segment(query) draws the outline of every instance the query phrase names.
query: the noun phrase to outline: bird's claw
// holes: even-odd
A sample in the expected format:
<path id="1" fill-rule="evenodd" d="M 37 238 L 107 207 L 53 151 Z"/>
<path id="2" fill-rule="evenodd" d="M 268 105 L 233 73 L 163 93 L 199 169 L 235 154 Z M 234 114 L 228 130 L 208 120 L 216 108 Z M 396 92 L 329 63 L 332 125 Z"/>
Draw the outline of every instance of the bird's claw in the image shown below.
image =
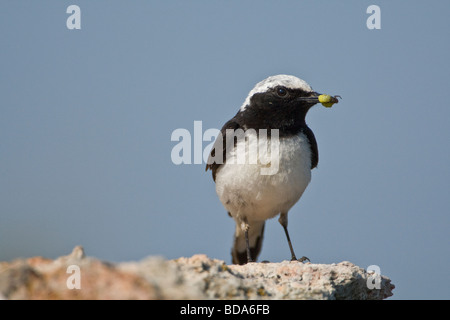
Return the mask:
<path id="1" fill-rule="evenodd" d="M 301 257 L 301 258 L 296 261 L 301 262 L 307 262 L 305 261 L 310 262 L 310 259 L 304 256 Z"/>

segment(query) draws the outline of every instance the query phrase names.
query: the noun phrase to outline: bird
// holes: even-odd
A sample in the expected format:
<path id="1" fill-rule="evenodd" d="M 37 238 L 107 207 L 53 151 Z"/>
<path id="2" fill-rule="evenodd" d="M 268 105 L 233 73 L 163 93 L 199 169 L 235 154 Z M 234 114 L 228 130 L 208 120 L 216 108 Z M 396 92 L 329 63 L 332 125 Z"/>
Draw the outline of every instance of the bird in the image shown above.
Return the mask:
<path id="1" fill-rule="evenodd" d="M 317 142 L 313 132 L 307 125 L 305 118 L 311 107 L 318 103 L 320 94 L 314 91 L 307 82 L 293 75 L 280 74 L 268 77 L 255 85 L 234 117 L 224 124 L 213 145 L 206 166 L 206 171 L 211 170 L 218 197 L 230 216 L 235 220 L 236 224 L 231 255 L 233 264 L 244 264 L 256 261 L 262 247 L 266 220 L 279 216 L 278 220 L 284 230 L 290 251 L 292 261 L 310 261 L 305 256 L 297 260 L 288 231 L 288 212 L 298 202 L 311 180 L 311 170 L 317 167 L 319 159 Z M 277 157 L 268 161 L 269 152 L 259 152 L 262 143 L 257 139 L 265 137 L 267 146 L 278 146 L 273 153 L 277 152 Z M 276 162 L 276 166 L 271 174 L 263 174 L 262 170 L 267 169 Z M 253 156 L 258 149 L 257 160 L 250 163 L 249 158 Z M 242 134 L 233 134 L 238 131 Z"/>

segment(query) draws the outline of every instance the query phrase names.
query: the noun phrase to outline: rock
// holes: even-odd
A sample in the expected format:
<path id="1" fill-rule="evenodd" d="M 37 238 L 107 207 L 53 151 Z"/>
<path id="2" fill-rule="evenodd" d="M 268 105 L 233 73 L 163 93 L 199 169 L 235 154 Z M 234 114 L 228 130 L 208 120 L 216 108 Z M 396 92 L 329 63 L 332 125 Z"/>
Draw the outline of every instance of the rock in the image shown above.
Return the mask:
<path id="1" fill-rule="evenodd" d="M 252 263 L 245 265 L 227 265 L 224 261 L 209 258 L 205 255 L 199 254 L 191 257 L 172 260 L 166 260 L 160 257 L 150 257 L 138 262 L 109 263 L 85 255 L 82 247 L 76 247 L 70 255 L 53 260 L 37 257 L 16 260 L 9 262 L 0 262 L 0 299 L 320 299 L 324 300 L 347 299 L 384 299 L 392 295 L 393 286 L 389 277 L 379 276 L 380 283 L 379 289 L 368 289 L 375 275 L 368 273 L 363 269 L 349 262 L 327 265 L 285 261 L 278 263 Z"/>

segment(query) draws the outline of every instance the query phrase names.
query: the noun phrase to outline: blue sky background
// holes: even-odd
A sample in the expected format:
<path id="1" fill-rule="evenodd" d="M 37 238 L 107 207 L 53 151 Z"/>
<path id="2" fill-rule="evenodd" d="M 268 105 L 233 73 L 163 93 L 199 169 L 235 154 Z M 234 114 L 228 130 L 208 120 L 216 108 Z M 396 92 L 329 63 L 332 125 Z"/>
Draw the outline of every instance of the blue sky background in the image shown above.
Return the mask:
<path id="1" fill-rule="evenodd" d="M 1 1 L 0 11 L 0 261 L 39 255 L 52 258 L 69 253 L 75 245 L 84 245 L 87 254 L 111 261 L 139 260 L 151 254 L 172 258 L 200 253 L 229 262 L 234 224 L 217 198 L 210 172 L 204 173 L 204 164 L 175 166 L 171 160 L 171 132 L 180 127 L 193 132 L 194 120 L 203 121 L 203 129 L 219 128 L 233 116 L 255 84 L 271 74 L 293 74 L 307 81 L 316 91 L 343 96 L 342 102 L 330 109 L 317 106 L 308 113 L 307 122 L 318 139 L 320 162 L 305 193 L 289 214 L 289 230 L 298 256 L 306 255 L 315 263 L 332 263 L 347 260 L 365 268 L 375 264 L 395 283 L 394 299 L 450 299 L 449 276 L 450 177 L 449 122 L 450 29 L 448 21 L 449 1 L 147 1 Z M 291 257 L 281 225 L 275 219 L 268 221 L 260 260 L 281 261 Z M 81 30 L 66 29 L 67 7 L 73 3 L 81 7 Z M 381 30 L 368 30 L 366 8 L 373 3 L 381 7 Z"/>

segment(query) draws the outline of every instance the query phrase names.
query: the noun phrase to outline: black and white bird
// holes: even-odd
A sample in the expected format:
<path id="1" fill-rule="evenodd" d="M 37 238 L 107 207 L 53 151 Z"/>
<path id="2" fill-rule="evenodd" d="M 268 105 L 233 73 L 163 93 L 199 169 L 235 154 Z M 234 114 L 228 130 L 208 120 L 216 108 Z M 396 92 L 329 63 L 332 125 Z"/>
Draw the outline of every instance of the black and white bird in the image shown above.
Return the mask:
<path id="1" fill-rule="evenodd" d="M 312 106 L 319 102 L 319 94 L 312 89 L 310 85 L 303 80 L 291 75 L 274 75 L 260 82 L 252 89 L 237 114 L 224 125 L 211 151 L 206 169 L 211 169 L 218 196 L 228 213 L 236 221 L 236 226 L 232 251 L 232 263 L 243 264 L 256 261 L 262 246 L 265 221 L 280 214 L 278 220 L 284 229 L 291 253 L 291 260 L 297 260 L 292 246 L 287 227 L 288 223 L 288 212 L 300 198 L 311 180 L 311 170 L 318 165 L 318 148 L 314 134 L 305 121 L 306 114 Z M 278 137 L 278 168 L 275 174 L 261 174 L 261 169 L 268 166 L 266 162 L 238 162 L 238 149 L 247 153 L 254 149 L 248 145 L 243 149 L 238 148 L 244 143 L 255 143 L 251 137 L 258 134 L 260 129 L 277 129 Z M 227 135 L 238 129 L 246 133 L 247 139 L 232 139 L 233 144 L 227 143 Z M 268 131 L 267 139 L 270 143 L 273 138 Z M 217 155 L 221 155 L 222 161 L 217 161 Z M 302 257 L 300 262 L 308 258 Z M 246 154 L 246 159 L 251 155 Z"/>

